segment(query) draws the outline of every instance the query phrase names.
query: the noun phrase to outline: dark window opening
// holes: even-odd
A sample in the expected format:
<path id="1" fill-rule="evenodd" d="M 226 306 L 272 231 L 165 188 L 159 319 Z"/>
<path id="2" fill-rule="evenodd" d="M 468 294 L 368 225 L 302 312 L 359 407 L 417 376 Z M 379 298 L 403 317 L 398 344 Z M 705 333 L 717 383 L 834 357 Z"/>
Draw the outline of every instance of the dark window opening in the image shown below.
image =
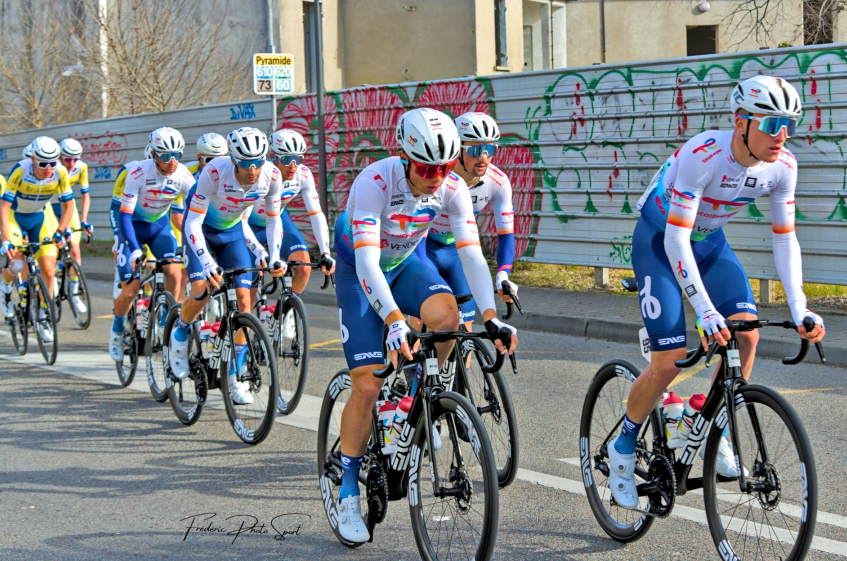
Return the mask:
<path id="1" fill-rule="evenodd" d="M 687 28 L 687 56 L 695 56 L 713 54 L 717 54 L 717 32 L 718 26 L 694 26 Z"/>
<path id="2" fill-rule="evenodd" d="M 805 0 L 803 3 L 803 19 L 804 41 L 805 45 L 827 44 L 833 42 L 834 30 L 835 26 L 836 0 Z"/>

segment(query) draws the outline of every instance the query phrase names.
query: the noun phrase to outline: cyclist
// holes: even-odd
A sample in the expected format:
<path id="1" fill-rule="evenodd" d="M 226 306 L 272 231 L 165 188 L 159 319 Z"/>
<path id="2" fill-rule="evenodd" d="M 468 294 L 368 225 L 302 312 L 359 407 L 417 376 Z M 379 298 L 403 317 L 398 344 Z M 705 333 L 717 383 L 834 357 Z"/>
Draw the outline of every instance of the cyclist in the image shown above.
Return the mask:
<path id="1" fill-rule="evenodd" d="M 72 188 L 78 184 L 80 189 L 82 210 L 81 215 L 74 202 L 70 230 L 84 229 L 89 236 L 93 236 L 93 226 L 87 222 L 91 202 L 88 179 L 88 165 L 80 159 L 83 149 L 80 143 L 76 139 L 68 138 L 59 142 L 62 165 L 67 169 L 69 181 Z M 86 312 L 86 307 L 82 298 L 78 293 L 79 280 L 75 278 L 70 278 L 71 302 L 75 310 L 81 313 Z M 82 264 L 80 248 L 81 232 L 73 232 L 68 236 L 68 232 L 64 232 L 70 243 L 70 255 L 77 263 Z M 58 220 L 62 214 L 61 206 L 58 200 L 58 195 L 54 194 L 51 200 L 51 210 Z"/>
<path id="2" fill-rule="evenodd" d="M 3 270 L 0 291 L 3 295 L 2 300 L 3 312 L 6 317 L 14 317 L 14 310 L 11 302 L 12 282 L 25 266 L 20 251 L 12 247 L 13 243 L 18 246 L 23 236 L 33 243 L 51 238 L 57 246 L 63 245 L 62 232 L 67 229 L 72 217 L 73 195 L 68 178 L 67 170 L 59 163 L 60 151 L 59 145 L 51 138 L 44 136 L 35 139 L 30 146 L 32 156 L 18 162 L 14 167 L 6 185 L 0 206 L 0 254 L 9 255 L 10 266 Z M 53 286 L 57 252 L 53 245 L 44 245 L 35 254 L 43 278 L 49 287 Z M 44 341 L 53 342 L 52 326 L 46 319 L 46 303 L 42 302 L 36 327 Z M 58 193 L 64 216 L 58 224 L 52 214 L 44 210 L 54 193 Z"/>
<path id="3" fill-rule="evenodd" d="M 284 182 L 280 202 L 283 238 L 280 256 L 285 261 L 309 262 L 310 258 L 305 241 L 288 214 L 286 207 L 299 192 L 309 215 L 316 242 L 321 255 L 320 262 L 326 275 L 335 271 L 335 261 L 329 256 L 329 236 L 327 222 L 320 205 L 320 200 L 311 171 L 302 162 L 307 148 L 304 138 L 298 132 L 288 129 L 281 129 L 271 135 L 269 139 L 271 160 L 278 170 Z M 266 231 L 266 220 L 263 202 L 258 202 L 249 217 L 248 222 L 256 237 L 263 246 L 267 246 Z M 304 291 L 310 276 L 311 268 L 307 266 L 298 266 L 292 272 L 292 289 L 294 294 L 298 296 Z M 290 311 L 282 323 L 285 336 L 291 338 L 294 334 L 294 318 Z M 255 287 L 251 294 L 251 303 L 255 305 L 256 291 Z"/>
<path id="4" fill-rule="evenodd" d="M 339 498 L 339 531 L 344 538 L 353 542 L 366 542 L 370 537 L 361 515 L 358 473 L 370 431 L 372 413 L 383 381 L 372 376 L 373 371 L 383 365 L 383 327 L 389 327 L 386 343 L 392 360 L 396 362 L 398 350 L 411 360 L 407 336 L 410 331 L 403 314 L 408 313 L 420 318 L 434 330 L 456 330 L 459 324 L 459 313 L 453 293 L 432 263 L 416 250 L 436 217 L 445 211 L 456 240 L 456 246 L 472 292 L 483 311 L 486 329 L 500 338 L 517 331 L 496 319 L 489 271 L 481 250 L 471 199 L 464 181 L 452 172 L 460 152 L 460 140 L 454 123 L 443 113 L 430 109 L 415 109 L 404 114 L 397 123 L 396 136 L 400 149 L 399 156 L 389 157 L 368 166 L 355 180 L 349 194 L 346 211 L 339 216 L 336 226 L 335 243 L 338 269 L 336 286 L 342 342 L 352 381 L 352 394 L 344 409 L 341 426 L 342 483 Z M 452 349 L 452 342 L 438 346 L 439 366 L 443 365 Z M 514 352 L 518 339 L 514 336 L 508 352 Z M 499 352 L 508 351 L 498 339 L 496 346 Z"/>
<path id="5" fill-rule="evenodd" d="M 230 157 L 218 157 L 208 162 L 188 198 L 188 209 L 184 226 L 184 237 L 188 245 L 186 269 L 189 275 L 192 297 L 186 300 L 169 341 L 169 362 L 174 375 L 183 380 L 188 374 L 187 350 L 190 324 L 195 320 L 209 299 L 209 287 L 219 288 L 222 280 L 217 271 L 218 265 L 226 269 L 265 266 L 269 257 L 274 266 L 273 276 L 283 276 L 286 264 L 279 262 L 281 227 L 279 215 L 279 202 L 283 183 L 279 172 L 265 157 L 269 145 L 265 134 L 255 128 L 245 127 L 233 131 L 227 138 Z M 253 403 L 248 383 L 236 381 L 237 364 L 242 364 L 247 348 L 243 332 L 239 332 L 234 342 L 236 360 L 231 362 L 228 383 L 235 402 L 239 404 Z M 270 254 L 266 253 L 256 239 L 247 222 L 247 217 L 259 200 L 264 200 Z M 254 273 L 236 276 L 236 294 L 238 309 L 250 313 L 250 289 Z"/>
<path id="6" fill-rule="evenodd" d="M 179 160 L 182 156 L 185 144 L 181 133 L 169 127 L 162 127 L 151 132 L 148 141 L 153 153 L 153 159 L 138 162 L 129 170 L 126 176 L 117 220 L 119 240 L 117 260 L 120 278 L 123 282 L 121 294 L 114 301 L 114 323 L 110 332 L 109 352 L 112 360 L 121 361 L 123 355 L 122 338 L 124 319 L 139 289 L 139 280 L 131 281 L 136 260 L 145 254 L 141 248 L 145 243 L 157 259 L 176 258 L 175 253 L 178 246 L 167 213 L 177 213 L 181 222 L 183 200 L 195 182 L 193 177 Z M 180 268 L 180 263 L 170 263 L 164 267 L 166 289 L 180 302 L 184 293 L 178 285 Z"/>
<path id="7" fill-rule="evenodd" d="M 756 319 L 756 305 L 745 272 L 727 242 L 722 227 L 745 206 L 761 196 L 769 193 L 775 265 L 786 292 L 789 309 L 802 337 L 817 343 L 825 334 L 822 318 L 808 310 L 802 287 L 801 251 L 794 232 L 797 161 L 783 145 L 794 133 L 801 111 L 801 101 L 796 91 L 786 80 L 758 75 L 737 85 L 730 96 L 735 125 L 733 131 L 706 131 L 687 141 L 663 166 L 648 188 L 632 240 L 632 258 L 643 317 L 650 339 L 652 361 L 634 383 L 630 391 L 622 431 L 608 451 L 611 468 L 609 486 L 616 502 L 625 508 L 637 508 L 638 500 L 634 475 L 636 438 L 642 425 L 669 384 L 681 371 L 673 362 L 686 357 L 686 339 L 681 290 L 696 311 L 704 345 L 712 341 L 725 345 L 730 336 L 724 320 Z M 750 378 L 759 334 L 755 332 L 737 333 L 743 376 Z M 731 445 L 724 436 L 720 444 L 716 471 L 726 477 L 737 477 L 739 472 Z M 806 316 L 813 319 L 816 327 L 807 334 L 801 323 Z"/>
<path id="8" fill-rule="evenodd" d="M 497 268 L 495 288 L 502 298 L 501 282 L 508 279 L 515 253 L 511 183 L 508 177 L 498 168 L 491 164 L 491 160 L 497 152 L 500 130 L 493 118 L 484 113 L 470 112 L 462 115 L 454 120 L 462 143 L 459 164 L 454 171 L 465 181 L 469 188 L 475 217 L 491 202 L 498 235 L 496 256 Z M 426 239 L 426 253 L 455 294 L 468 294 L 469 290 L 450 225 L 444 213 L 435 218 Z M 476 313 L 476 304 L 473 299 L 460 306 L 463 321 L 470 332 Z M 517 293 L 517 285 L 509 281 L 512 292 Z M 512 301 L 507 297 L 503 297 L 504 301 Z"/>
<path id="9" fill-rule="evenodd" d="M 200 174 L 207 163 L 216 157 L 227 156 L 228 152 L 226 139 L 217 133 L 211 132 L 203 135 L 196 141 L 197 161 L 190 164 L 186 167 L 197 180 Z"/>

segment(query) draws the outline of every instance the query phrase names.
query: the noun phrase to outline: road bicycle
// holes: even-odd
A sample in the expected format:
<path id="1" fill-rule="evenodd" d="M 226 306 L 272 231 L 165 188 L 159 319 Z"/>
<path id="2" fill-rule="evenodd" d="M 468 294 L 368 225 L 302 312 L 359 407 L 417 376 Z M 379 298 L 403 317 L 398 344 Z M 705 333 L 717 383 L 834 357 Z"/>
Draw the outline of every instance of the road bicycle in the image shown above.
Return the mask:
<path id="1" fill-rule="evenodd" d="M 705 354 L 707 364 L 717 354 L 721 365 L 701 412 L 697 415 L 685 445 L 676 450 L 669 448 L 659 405 L 654 409 L 642 427 L 637 439 L 635 472 L 640 503 L 636 511 L 618 506 L 608 489 L 608 446 L 613 446 L 624 416 L 629 388 L 640 372 L 628 361 L 617 359 L 608 362 L 597 371 L 586 394 L 580 425 L 580 458 L 587 497 L 595 517 L 609 537 L 624 543 L 640 539 L 657 519 L 671 514 L 677 497 L 702 488 L 709 531 L 722 559 L 742 561 L 757 559 L 802 560 L 808 551 L 815 529 L 817 506 L 817 477 L 812 449 L 802 421 L 786 399 L 773 389 L 743 381 L 736 333 L 767 327 L 796 328 L 792 321 L 773 323 L 766 320 L 726 321 L 731 337 L 726 347 L 713 342 L 706 351 L 702 346 L 687 353 L 687 359 L 675 362 L 680 369 L 694 366 Z M 716 473 L 718 450 L 724 433 L 732 445 L 740 475 L 729 478 Z M 799 354 L 782 360 L 785 365 L 799 364 L 806 356 L 810 342 L 802 338 Z M 692 465 L 704 445 L 703 477 L 691 477 Z M 815 326 L 808 317 L 803 325 L 808 332 Z M 822 345 L 816 344 L 821 360 L 825 362 Z"/>
<path id="2" fill-rule="evenodd" d="M 30 328 L 34 329 L 40 352 L 48 365 L 52 365 L 56 361 L 58 349 L 58 338 L 54 300 L 51 296 L 46 283 L 39 273 L 38 265 L 35 255 L 42 246 L 53 244 L 52 240 L 46 239 L 42 242 L 27 243 L 14 248 L 21 251 L 25 259 L 27 273 L 27 281 L 22 281 L 19 274 L 17 278 L 17 290 L 13 292 L 12 299 L 17 295 L 18 302 L 14 305 L 15 317 L 5 319 L 10 326 L 13 343 L 18 354 L 25 355 L 28 348 L 28 333 Z M 42 331 L 49 331 L 52 335 L 52 341 L 45 341 Z M 41 329 L 37 328 L 40 322 Z M 7 256 L 7 267 L 9 261 Z"/>
<path id="3" fill-rule="evenodd" d="M 85 276 L 79 263 L 70 256 L 70 241 L 68 236 L 63 246 L 59 248 L 56 271 L 56 286 L 54 302 L 56 313 L 56 323 L 60 322 L 62 314 L 61 302 L 66 300 L 77 325 L 84 330 L 89 328 L 91 320 L 91 304 L 90 297 Z M 86 311 L 80 311 L 74 301 L 74 297 L 81 299 Z M 82 232 L 84 229 L 77 229 L 72 232 Z M 92 240 L 89 234 L 87 242 Z M 75 281 L 77 286 L 72 286 Z"/>
<path id="4" fill-rule="evenodd" d="M 290 261 L 282 280 L 282 287 L 271 315 L 266 322 L 276 356 L 279 393 L 277 400 L 277 409 L 280 414 L 287 415 L 293 412 L 299 403 L 304 389 L 308 366 L 310 337 L 307 315 L 304 303 L 292 290 L 293 268 L 303 266 L 320 269 L 320 264 Z M 257 317 L 262 318 L 261 309 L 267 306 L 268 295 L 276 292 L 275 283 L 272 290 L 260 290 L 252 313 Z M 326 276 L 321 289 L 326 290 L 331 281 L 334 287 L 334 274 Z"/>
<path id="5" fill-rule="evenodd" d="M 381 400 L 395 400 L 405 397 L 409 390 L 402 372 L 407 364 L 421 364 L 424 374 L 414 394 L 410 410 L 393 454 L 383 453 L 383 434 L 375 407 L 372 414 L 371 434 L 359 474 L 359 483 L 365 486 L 363 516 L 373 541 L 375 526 L 385 519 L 389 502 L 408 497 L 413 532 L 421 557 L 426 560 L 464 558 L 487 560 L 493 555 L 498 527 L 499 495 L 496 465 L 485 425 L 474 405 L 458 393 L 444 390 L 437 363 L 435 344 L 440 342 L 490 339 L 488 333 L 456 332 L 412 332 L 421 341 L 421 349 L 410 363 L 401 355 L 396 369 L 390 364 L 373 375 L 386 380 L 381 392 Z M 319 421 L 317 455 L 321 492 L 328 521 L 337 538 L 349 548 L 362 545 L 345 540 L 338 531 L 338 495 L 342 477 L 339 437 L 342 411 L 351 393 L 350 370 L 342 369 L 331 380 L 323 400 Z M 498 354 L 495 364 L 483 366 L 489 373 L 499 371 L 506 355 Z M 394 373 L 393 381 L 387 380 Z"/>
<path id="6" fill-rule="evenodd" d="M 259 444 L 268 436 L 275 420 L 278 389 L 276 357 L 266 329 L 253 314 L 237 311 L 235 277 L 252 272 L 267 272 L 271 268 L 240 268 L 224 271 L 218 269 L 222 279 L 221 288 L 212 291 L 211 296 L 225 295 L 218 331 L 205 341 L 201 340 L 197 322 L 191 323 L 188 348 L 189 372 L 185 379 L 178 379 L 170 369 L 167 345 L 181 309 L 180 305 L 173 306 L 165 323 L 161 338 L 165 343 L 162 355 L 162 363 L 166 378 L 167 394 L 175 414 L 182 424 L 192 425 L 199 419 L 211 389 L 220 388 L 227 415 L 235 432 L 243 442 L 253 445 Z M 248 384 L 252 402 L 243 404 L 234 401 L 231 387 L 226 381 L 234 358 L 233 343 L 238 338 L 246 343 L 246 353 L 240 365 L 236 359 L 236 382 Z M 205 297 L 205 293 L 194 297 L 200 300 Z"/>
<path id="7" fill-rule="evenodd" d="M 137 260 L 130 282 L 140 279 L 139 289 L 124 319 L 124 328 L 122 340 L 123 358 L 116 365 L 119 381 L 125 387 L 132 383 L 142 356 L 145 360 L 148 384 L 153 398 L 158 402 L 164 402 L 167 398 L 164 372 L 162 368 L 162 332 L 165 320 L 170 310 L 175 304 L 175 297 L 165 290 L 164 277 L 164 267 L 178 261 L 184 250 L 181 246 L 175 253 L 175 257 L 155 260 L 145 260 L 143 256 Z M 144 266 L 145 262 L 152 266 L 152 270 Z"/>

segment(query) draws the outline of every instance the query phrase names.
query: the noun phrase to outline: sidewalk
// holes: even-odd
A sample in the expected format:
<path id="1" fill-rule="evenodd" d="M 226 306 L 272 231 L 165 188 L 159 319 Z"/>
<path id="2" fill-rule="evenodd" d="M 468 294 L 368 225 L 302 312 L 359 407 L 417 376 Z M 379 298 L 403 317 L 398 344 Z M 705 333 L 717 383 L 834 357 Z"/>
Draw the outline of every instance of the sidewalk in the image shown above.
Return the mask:
<path id="1" fill-rule="evenodd" d="M 546 288 L 522 287 L 519 294 L 525 315 L 521 316 L 515 309 L 509 323 L 520 329 L 621 342 L 639 345 L 638 333 L 642 325 L 637 294 L 616 294 L 601 292 L 578 292 Z M 847 313 L 819 309 L 815 311 L 825 319 L 827 330 L 824 349 L 828 365 L 847 367 Z M 760 330 L 760 340 L 757 351 L 757 356 L 774 359 L 796 354 L 799 347 L 799 338 L 789 330 L 770 328 Z M 307 303 L 333 307 L 337 306 L 335 294 L 331 289 L 321 291 L 322 275 L 312 274 L 308 288 L 301 298 Z M 87 276 L 93 280 L 113 280 L 114 263 L 108 258 L 87 258 L 84 267 Z M 780 321 L 790 318 L 786 305 L 759 305 L 759 318 Z M 696 317 L 690 307 L 686 305 L 686 325 L 692 328 Z M 811 349 L 806 361 L 819 362 L 816 351 Z M 688 333 L 689 341 L 698 336 L 691 329 Z M 506 311 L 498 298 L 501 313 Z"/>

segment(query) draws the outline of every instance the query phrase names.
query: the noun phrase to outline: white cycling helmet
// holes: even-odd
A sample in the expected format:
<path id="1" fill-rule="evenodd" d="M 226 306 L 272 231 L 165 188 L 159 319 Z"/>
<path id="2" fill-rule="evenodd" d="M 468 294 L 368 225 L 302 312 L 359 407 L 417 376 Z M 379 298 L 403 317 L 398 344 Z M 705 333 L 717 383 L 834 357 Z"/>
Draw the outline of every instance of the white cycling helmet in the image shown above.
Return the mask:
<path id="1" fill-rule="evenodd" d="M 185 144 L 184 139 L 180 132 L 170 127 L 162 127 L 155 130 L 150 133 L 148 143 L 154 152 L 160 152 L 164 153 L 171 152 L 183 152 L 185 148 Z"/>
<path id="2" fill-rule="evenodd" d="M 222 136 L 213 132 L 202 135 L 197 141 L 196 146 L 198 155 L 219 156 L 224 156 L 228 154 L 226 139 Z"/>
<path id="3" fill-rule="evenodd" d="M 268 141 L 266 135 L 261 131 L 255 128 L 249 127 L 243 127 L 233 131 L 228 135 L 227 140 L 230 156 L 236 160 L 253 160 L 264 159 L 268 151 Z"/>
<path id="4" fill-rule="evenodd" d="M 460 137 L 462 141 L 481 142 L 497 142 L 500 138 L 500 133 L 498 125 L 489 115 L 478 112 L 469 112 L 457 117 L 454 121 Z"/>
<path id="5" fill-rule="evenodd" d="M 780 117 L 799 118 L 802 112 L 802 104 L 797 91 L 789 82 L 777 77 L 759 75 L 748 79 L 735 86 L 731 98 L 731 111 L 736 114 L 740 108 L 752 114 L 761 114 Z"/>
<path id="6" fill-rule="evenodd" d="M 68 138 L 63 140 L 59 143 L 61 155 L 69 157 L 74 158 L 80 158 L 83 152 L 83 147 L 76 139 Z"/>
<path id="7" fill-rule="evenodd" d="M 461 141 L 455 125 L 447 115 L 439 111 L 427 107 L 410 111 L 401 116 L 396 128 L 396 139 L 408 157 L 420 163 L 431 165 L 442 165 L 456 160 L 459 156 L 461 148 Z"/>
<path id="8" fill-rule="evenodd" d="M 60 148 L 58 143 L 54 139 L 44 136 L 36 138 L 31 144 L 31 156 L 40 161 L 57 161 L 60 156 Z"/>
<path id="9" fill-rule="evenodd" d="M 269 139 L 270 148 L 273 153 L 278 156 L 292 156 L 303 155 L 307 150 L 307 146 L 305 140 L 301 134 L 291 129 L 282 129 L 273 133 Z"/>
<path id="10" fill-rule="evenodd" d="M 145 147 L 145 159 L 153 159 L 153 150 L 152 148 L 148 143 Z"/>
<path id="11" fill-rule="evenodd" d="M 22 156 L 25 160 L 26 159 L 30 158 L 32 155 L 32 143 L 29 144 L 23 148 L 22 152 Z"/>

